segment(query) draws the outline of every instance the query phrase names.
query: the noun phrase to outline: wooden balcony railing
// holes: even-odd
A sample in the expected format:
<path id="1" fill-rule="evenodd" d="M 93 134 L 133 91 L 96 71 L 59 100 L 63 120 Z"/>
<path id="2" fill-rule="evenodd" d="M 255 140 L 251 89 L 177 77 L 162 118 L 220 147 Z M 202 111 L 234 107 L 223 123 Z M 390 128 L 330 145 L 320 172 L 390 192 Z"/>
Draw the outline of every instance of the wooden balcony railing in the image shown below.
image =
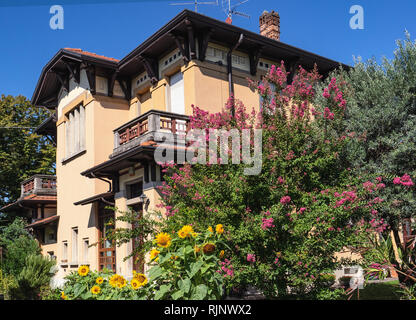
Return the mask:
<path id="1" fill-rule="evenodd" d="M 189 116 L 167 112 L 154 110 L 151 110 L 132 120 L 120 127 L 114 130 L 114 151 L 112 156 L 119 153 L 127 150 L 139 144 L 147 139 L 157 140 L 157 133 L 170 132 L 174 134 L 178 134 L 182 133 L 186 134 L 189 130 Z"/>
<path id="2" fill-rule="evenodd" d="M 22 182 L 21 187 L 21 196 L 23 196 L 34 193 L 38 194 L 41 193 L 52 194 L 56 194 L 57 185 L 56 180 L 56 176 L 46 175 L 36 175 Z"/>

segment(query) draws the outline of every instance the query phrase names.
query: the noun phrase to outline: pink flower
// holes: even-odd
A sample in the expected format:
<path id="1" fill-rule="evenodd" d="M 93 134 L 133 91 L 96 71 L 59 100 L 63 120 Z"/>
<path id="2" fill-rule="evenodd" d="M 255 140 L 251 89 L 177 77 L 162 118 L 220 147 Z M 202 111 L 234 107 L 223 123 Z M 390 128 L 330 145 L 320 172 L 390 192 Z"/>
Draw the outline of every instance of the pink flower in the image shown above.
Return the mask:
<path id="1" fill-rule="evenodd" d="M 286 204 L 290 203 L 291 199 L 291 197 L 289 196 L 285 196 L 280 199 L 280 203 L 285 204 Z"/>
<path id="2" fill-rule="evenodd" d="M 253 263 L 256 261 L 256 257 L 255 254 L 247 254 L 247 261 Z"/>
<path id="3" fill-rule="evenodd" d="M 274 220 L 272 217 L 268 219 L 266 218 L 262 218 L 262 224 L 261 228 L 264 230 L 265 230 L 276 226 L 273 224 Z"/>

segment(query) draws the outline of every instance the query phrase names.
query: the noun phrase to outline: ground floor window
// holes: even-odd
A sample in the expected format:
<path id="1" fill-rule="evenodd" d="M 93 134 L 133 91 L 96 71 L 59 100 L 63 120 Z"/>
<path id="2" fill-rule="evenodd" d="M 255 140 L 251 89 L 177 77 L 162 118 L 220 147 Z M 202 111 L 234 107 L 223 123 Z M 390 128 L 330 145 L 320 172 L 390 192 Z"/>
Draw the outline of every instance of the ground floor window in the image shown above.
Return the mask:
<path id="1" fill-rule="evenodd" d="M 114 241 L 108 240 L 107 236 L 110 231 L 114 228 L 114 212 L 110 210 L 106 209 L 102 206 L 100 206 L 99 215 L 99 237 L 98 252 L 99 272 L 105 268 L 114 272 L 116 272 L 116 256 L 115 245 Z"/>

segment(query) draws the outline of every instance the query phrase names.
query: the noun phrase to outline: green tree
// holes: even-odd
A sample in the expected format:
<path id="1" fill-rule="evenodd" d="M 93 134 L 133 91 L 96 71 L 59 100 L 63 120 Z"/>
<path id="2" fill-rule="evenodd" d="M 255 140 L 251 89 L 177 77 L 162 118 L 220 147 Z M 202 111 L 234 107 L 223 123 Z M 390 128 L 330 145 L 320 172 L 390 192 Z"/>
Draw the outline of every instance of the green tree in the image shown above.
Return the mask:
<path id="1" fill-rule="evenodd" d="M 55 152 L 55 148 L 51 142 L 45 137 L 40 136 L 34 133 L 34 129 L 42 123 L 46 118 L 50 116 L 50 112 L 44 109 L 35 107 L 23 96 L 10 96 L 1 95 L 0 102 L 0 207 L 17 200 L 20 195 L 20 182 L 34 174 L 54 174 Z"/>
<path id="2" fill-rule="evenodd" d="M 32 254 L 40 254 L 40 249 L 37 242 L 28 232 L 25 228 L 25 223 L 22 218 L 17 217 L 13 222 L 6 226 L 0 228 L 0 245 L 3 249 L 4 252 L 2 261 L 0 265 L 0 269 L 3 271 L 4 275 L 12 275 L 16 278 L 18 276 L 25 265 L 26 257 Z"/>
<path id="3" fill-rule="evenodd" d="M 348 104 L 345 126 L 349 133 L 361 138 L 352 141 L 347 149 L 346 157 L 352 165 L 361 175 L 371 177 L 379 177 L 380 181 L 388 186 L 380 196 L 385 201 L 381 213 L 394 233 L 396 242 L 400 244 L 399 231 L 402 219 L 414 217 L 416 212 L 415 190 L 411 177 L 415 177 L 416 171 L 416 43 L 411 41 L 410 35 L 406 33 L 406 40 L 397 41 L 397 47 L 391 60 L 384 58 L 379 65 L 374 58 L 364 63 L 359 60 L 355 67 L 350 72 L 342 71 L 333 73 L 334 76 L 346 82 L 348 87 L 346 93 Z M 324 97 L 318 95 L 317 104 L 321 103 Z"/>

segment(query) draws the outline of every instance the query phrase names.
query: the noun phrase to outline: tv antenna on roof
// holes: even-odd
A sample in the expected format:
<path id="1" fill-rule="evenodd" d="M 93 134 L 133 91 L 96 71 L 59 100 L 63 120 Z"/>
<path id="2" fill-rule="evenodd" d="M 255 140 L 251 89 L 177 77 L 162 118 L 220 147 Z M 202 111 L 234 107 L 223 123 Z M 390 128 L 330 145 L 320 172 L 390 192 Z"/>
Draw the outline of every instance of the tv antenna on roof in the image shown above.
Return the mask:
<path id="1" fill-rule="evenodd" d="M 226 0 L 222 0 L 222 7 L 227 16 L 227 20 L 226 21 L 231 24 L 232 22 L 232 16 L 234 15 L 238 15 L 246 18 L 250 18 L 250 15 L 247 14 L 236 10 L 236 8 L 249 1 L 250 0 L 236 1 Z"/>
<path id="2" fill-rule="evenodd" d="M 196 0 L 187 2 L 179 3 L 172 3 L 169 5 L 195 5 L 195 12 L 198 12 L 198 6 L 201 5 L 218 5 L 218 0 L 215 2 L 201 1 L 203 2 Z"/>

